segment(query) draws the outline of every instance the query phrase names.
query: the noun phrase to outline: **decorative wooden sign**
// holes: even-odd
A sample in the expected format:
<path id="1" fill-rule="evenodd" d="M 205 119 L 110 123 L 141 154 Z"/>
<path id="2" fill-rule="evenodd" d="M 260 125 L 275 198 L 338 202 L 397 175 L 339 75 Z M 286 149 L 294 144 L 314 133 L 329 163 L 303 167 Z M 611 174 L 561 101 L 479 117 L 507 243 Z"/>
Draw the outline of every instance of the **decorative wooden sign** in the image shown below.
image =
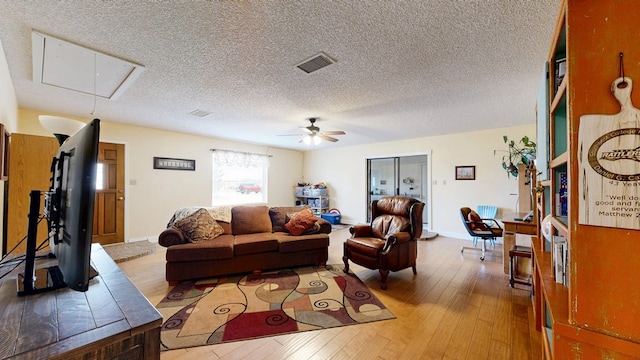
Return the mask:
<path id="1" fill-rule="evenodd" d="M 632 81 L 629 77 L 620 77 L 613 82 L 611 90 L 621 106 L 621 111 L 614 115 L 589 114 L 581 116 L 579 129 L 578 160 L 579 176 L 578 180 L 579 210 L 579 224 L 632 229 L 640 229 L 640 110 L 634 107 L 631 101 Z"/>
<path id="2" fill-rule="evenodd" d="M 195 164 L 195 160 L 187 159 L 168 158 L 160 157 L 153 157 L 153 168 L 156 169 L 179 170 L 184 170 L 195 171 L 196 169 Z"/>

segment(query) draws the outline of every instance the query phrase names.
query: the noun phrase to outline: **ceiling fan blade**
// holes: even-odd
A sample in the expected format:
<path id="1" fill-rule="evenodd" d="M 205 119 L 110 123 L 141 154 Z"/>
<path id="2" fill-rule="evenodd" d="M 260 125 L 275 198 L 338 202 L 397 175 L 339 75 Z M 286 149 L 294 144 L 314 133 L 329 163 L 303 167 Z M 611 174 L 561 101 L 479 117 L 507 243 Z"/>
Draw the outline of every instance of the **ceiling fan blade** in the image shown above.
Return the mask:
<path id="1" fill-rule="evenodd" d="M 318 135 L 321 139 L 332 142 L 336 142 L 339 140 L 337 139 L 329 136 L 323 135 L 325 134 L 322 134 Z"/>
<path id="2" fill-rule="evenodd" d="M 343 135 L 347 134 L 343 131 L 325 131 L 327 132 L 323 132 L 322 135 Z"/>

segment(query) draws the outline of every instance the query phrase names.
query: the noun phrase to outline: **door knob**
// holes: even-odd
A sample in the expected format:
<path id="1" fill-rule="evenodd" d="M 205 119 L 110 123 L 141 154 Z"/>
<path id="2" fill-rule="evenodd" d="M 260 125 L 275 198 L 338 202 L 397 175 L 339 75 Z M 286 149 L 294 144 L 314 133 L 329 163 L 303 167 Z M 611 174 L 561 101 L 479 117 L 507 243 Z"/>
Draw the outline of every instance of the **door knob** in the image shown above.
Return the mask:
<path id="1" fill-rule="evenodd" d="M 118 197 L 119 202 L 120 201 L 124 200 L 124 197 Z"/>

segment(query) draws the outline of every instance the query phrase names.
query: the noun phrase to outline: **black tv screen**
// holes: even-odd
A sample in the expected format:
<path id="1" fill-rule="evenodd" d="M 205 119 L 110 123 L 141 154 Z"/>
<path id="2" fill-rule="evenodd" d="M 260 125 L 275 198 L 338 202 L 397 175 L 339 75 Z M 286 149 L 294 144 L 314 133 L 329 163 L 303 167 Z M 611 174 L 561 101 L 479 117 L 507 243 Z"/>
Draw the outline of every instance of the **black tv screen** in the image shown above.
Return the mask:
<path id="1" fill-rule="evenodd" d="M 52 167 L 52 188 L 54 207 L 58 207 L 49 219 L 49 228 L 55 230 L 53 234 L 54 238 L 52 250 L 58 260 L 58 265 L 65 285 L 77 291 L 87 291 L 90 278 L 90 260 L 93 226 L 96 180 L 100 126 L 100 120 L 94 119 L 75 134 L 69 138 L 60 146 Z"/>

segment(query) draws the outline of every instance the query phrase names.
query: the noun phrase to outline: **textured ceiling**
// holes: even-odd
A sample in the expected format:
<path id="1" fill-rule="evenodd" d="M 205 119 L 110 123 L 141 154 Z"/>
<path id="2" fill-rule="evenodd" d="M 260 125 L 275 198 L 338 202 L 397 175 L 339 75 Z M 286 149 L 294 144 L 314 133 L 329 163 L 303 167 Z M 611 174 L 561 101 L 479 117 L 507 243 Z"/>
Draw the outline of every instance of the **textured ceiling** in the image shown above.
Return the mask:
<path id="1" fill-rule="evenodd" d="M 536 98 L 560 0 L 491 0 L 355 1 L 347 0 L 201 1 L 98 1 L 0 0 L 0 36 L 20 107 L 93 118 L 94 97 L 32 82 L 31 35 L 32 29 L 136 63 L 147 68 L 118 100 L 95 99 L 95 116 L 104 120 L 293 149 L 307 149 L 298 136 L 278 136 L 301 133 L 299 126 L 308 126 L 306 118 L 317 117 L 321 131 L 345 130 L 338 143 L 322 143 L 320 148 L 379 142 L 534 123 Z M 322 51 L 338 62 L 309 74 L 294 66 Z M 213 114 L 201 119 L 188 114 L 197 109 Z"/>

